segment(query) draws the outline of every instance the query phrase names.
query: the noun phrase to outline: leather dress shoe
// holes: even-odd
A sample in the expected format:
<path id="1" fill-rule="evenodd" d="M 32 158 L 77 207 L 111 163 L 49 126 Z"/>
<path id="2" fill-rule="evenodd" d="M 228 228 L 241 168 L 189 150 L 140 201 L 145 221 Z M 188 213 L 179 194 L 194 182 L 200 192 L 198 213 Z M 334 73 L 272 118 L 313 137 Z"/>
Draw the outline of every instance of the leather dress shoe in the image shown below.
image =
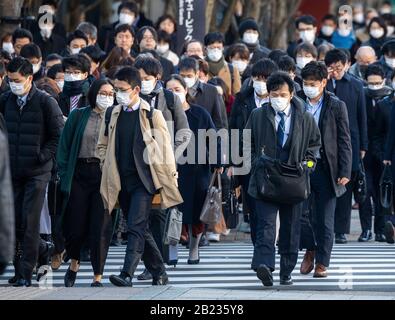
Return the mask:
<path id="1" fill-rule="evenodd" d="M 260 265 L 257 269 L 257 276 L 261 281 L 264 286 L 273 286 L 273 279 L 272 272 L 269 267 L 268 267 L 265 265 Z"/>
<path id="2" fill-rule="evenodd" d="M 111 275 L 109 279 L 112 284 L 119 287 L 132 287 L 132 278 L 127 274 L 123 272 L 121 272 L 120 275 Z"/>
<path id="3" fill-rule="evenodd" d="M 27 280 L 22 278 L 19 278 L 18 281 L 16 281 L 13 285 L 13 287 L 30 287 L 32 283 L 31 284 L 31 280 Z"/>
<path id="4" fill-rule="evenodd" d="M 96 281 L 92 283 L 91 282 L 91 287 L 103 287 L 103 284 L 101 282 L 97 281 Z"/>
<path id="5" fill-rule="evenodd" d="M 158 277 L 154 277 L 152 283 L 152 285 L 156 286 L 159 285 L 167 285 L 169 281 L 168 276 L 165 272 L 163 275 L 162 273 L 162 275 Z"/>
<path id="6" fill-rule="evenodd" d="M 77 272 L 72 271 L 69 266 L 66 272 L 64 278 L 64 283 L 65 287 L 72 287 L 74 286 L 77 274 Z"/>
<path id="7" fill-rule="evenodd" d="M 339 233 L 335 235 L 335 243 L 338 244 L 345 244 L 347 243 L 347 239 L 345 235 L 346 234 L 340 233 Z"/>
<path id="8" fill-rule="evenodd" d="M 372 232 L 370 230 L 366 230 L 362 232 L 358 239 L 359 242 L 366 242 L 372 240 Z"/>
<path id="9" fill-rule="evenodd" d="M 187 264 L 192 265 L 194 265 L 199 264 L 200 260 L 201 259 L 192 260 L 188 259 L 187 262 Z"/>
<path id="10" fill-rule="evenodd" d="M 390 244 L 394 244 L 395 242 L 395 230 L 393 224 L 389 221 L 388 220 L 385 224 L 384 230 L 384 234 L 386 238 L 386 242 Z"/>
<path id="11" fill-rule="evenodd" d="M 152 276 L 150 272 L 146 269 L 144 269 L 143 273 L 142 273 L 139 275 L 137 277 L 138 280 L 151 280 L 152 278 Z"/>
<path id="12" fill-rule="evenodd" d="M 375 236 L 375 241 L 380 242 L 386 242 L 386 238 L 384 234 L 378 233 L 376 233 Z"/>
<path id="13" fill-rule="evenodd" d="M 286 276 L 281 276 L 280 279 L 280 285 L 292 285 L 293 283 L 292 279 L 290 275 Z"/>
<path id="14" fill-rule="evenodd" d="M 327 277 L 327 270 L 325 266 L 321 264 L 316 264 L 315 269 L 315 271 L 313 277 L 318 278 L 323 278 Z"/>
<path id="15" fill-rule="evenodd" d="M 176 259 L 172 260 L 169 260 L 167 263 L 168 266 L 172 266 L 176 267 L 176 266 L 178 262 L 178 260 Z"/>
<path id="16" fill-rule="evenodd" d="M 18 282 L 19 278 L 20 277 L 16 275 L 12 277 L 13 278 L 8 279 L 8 283 L 11 284 L 16 284 L 14 283 Z"/>
<path id="17" fill-rule="evenodd" d="M 300 273 L 305 275 L 310 273 L 314 268 L 314 265 L 315 251 L 312 251 L 306 250 L 303 260 L 300 267 Z"/>

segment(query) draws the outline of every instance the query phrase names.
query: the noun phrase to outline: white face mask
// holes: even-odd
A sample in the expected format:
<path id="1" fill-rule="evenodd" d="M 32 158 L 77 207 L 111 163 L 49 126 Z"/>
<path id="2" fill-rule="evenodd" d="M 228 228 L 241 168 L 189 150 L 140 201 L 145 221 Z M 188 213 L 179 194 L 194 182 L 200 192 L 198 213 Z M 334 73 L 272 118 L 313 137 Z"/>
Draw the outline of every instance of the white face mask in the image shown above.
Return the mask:
<path id="1" fill-rule="evenodd" d="M 60 90 L 63 91 L 64 83 L 64 81 L 63 80 L 60 80 L 56 81 L 56 82 Z"/>
<path id="2" fill-rule="evenodd" d="M 369 85 L 368 83 L 368 89 L 373 90 L 379 90 L 383 88 L 384 86 L 384 81 L 382 84 L 376 85 Z"/>
<path id="3" fill-rule="evenodd" d="M 300 38 L 301 40 L 306 42 L 313 43 L 315 39 L 315 34 L 314 30 L 305 30 L 300 32 Z"/>
<path id="4" fill-rule="evenodd" d="M 80 52 L 81 48 L 71 48 L 70 51 L 73 55 L 78 54 Z"/>
<path id="5" fill-rule="evenodd" d="M 123 106 L 129 106 L 131 103 L 130 93 L 126 92 L 117 92 L 116 94 L 116 98 L 118 103 Z"/>
<path id="6" fill-rule="evenodd" d="M 343 28 L 339 28 L 338 31 L 339 35 L 343 37 L 346 37 L 350 35 L 351 31 L 351 29 Z"/>
<path id="7" fill-rule="evenodd" d="M 381 38 L 384 34 L 384 29 L 380 28 L 381 29 L 372 29 L 370 32 L 371 37 L 376 38 L 374 39 L 378 39 Z"/>
<path id="8" fill-rule="evenodd" d="M 213 49 L 208 49 L 207 51 L 209 60 L 214 61 L 212 62 L 217 62 L 222 58 L 223 54 L 222 50 L 217 48 Z"/>
<path id="9" fill-rule="evenodd" d="M 184 93 L 180 92 L 174 92 L 174 94 L 178 96 L 180 98 L 182 105 L 186 100 L 186 95 Z"/>
<path id="10" fill-rule="evenodd" d="M 169 51 L 170 47 L 168 43 L 167 43 L 163 45 L 157 45 L 157 46 L 156 50 L 158 54 L 164 54 Z"/>
<path id="11" fill-rule="evenodd" d="M 41 67 L 41 63 L 37 63 L 39 64 L 35 64 L 31 65 L 33 66 L 33 74 L 34 74 L 38 73 Z"/>
<path id="12" fill-rule="evenodd" d="M 97 107 L 98 107 L 102 110 L 104 110 L 113 105 L 114 103 L 114 97 L 107 96 L 103 95 L 97 95 L 96 102 Z"/>
<path id="13" fill-rule="evenodd" d="M 257 43 L 259 36 L 259 34 L 250 32 L 245 32 L 243 35 L 243 42 L 247 44 L 253 44 Z"/>
<path id="14" fill-rule="evenodd" d="M 303 86 L 303 90 L 306 96 L 311 99 L 316 98 L 319 94 L 320 92 L 318 87 L 307 86 Z"/>
<path id="15" fill-rule="evenodd" d="M 233 60 L 232 63 L 238 70 L 241 75 L 245 70 L 246 69 L 248 64 L 247 63 L 247 62 L 240 60 Z"/>
<path id="16" fill-rule="evenodd" d="M 364 22 L 364 15 L 361 11 L 360 13 L 356 13 L 353 18 L 354 21 L 361 24 L 362 23 Z"/>
<path id="17" fill-rule="evenodd" d="M 52 34 L 52 28 L 43 28 L 41 29 L 40 30 L 40 34 L 41 34 L 43 38 L 45 38 L 49 39 Z"/>
<path id="18" fill-rule="evenodd" d="M 187 88 L 192 88 L 196 83 L 197 79 L 195 78 L 183 77 L 185 78 L 183 78 L 186 84 Z"/>
<path id="19" fill-rule="evenodd" d="M 64 77 L 64 81 L 68 82 L 72 82 L 84 80 L 82 78 L 82 74 L 73 74 L 65 73 Z"/>
<path id="20" fill-rule="evenodd" d="M 147 81 L 142 81 L 141 84 L 141 92 L 143 95 L 147 95 L 151 93 L 154 90 L 155 86 L 155 81 L 153 80 L 149 80 Z"/>
<path id="21" fill-rule="evenodd" d="M 119 23 L 122 24 L 127 24 L 132 25 L 135 19 L 134 15 L 133 15 L 126 13 L 120 13 L 119 18 Z"/>
<path id="22" fill-rule="evenodd" d="M 306 66 L 305 65 L 314 60 L 312 59 L 314 58 L 302 57 L 296 57 L 296 63 L 299 68 L 302 69 Z"/>
<path id="23" fill-rule="evenodd" d="M 2 49 L 9 53 L 9 54 L 13 54 L 15 51 L 12 43 L 10 42 L 3 42 L 2 47 Z"/>
<path id="24" fill-rule="evenodd" d="M 13 94 L 17 95 L 18 96 L 23 96 L 25 93 L 25 84 L 27 83 L 27 79 L 24 83 L 19 83 L 11 82 L 11 81 L 9 82 L 10 88 Z"/>
<path id="25" fill-rule="evenodd" d="M 334 27 L 326 25 L 324 25 L 321 29 L 322 34 L 326 36 L 331 36 L 333 33 L 335 29 Z"/>
<path id="26" fill-rule="evenodd" d="M 255 92 L 259 95 L 266 95 L 267 93 L 267 87 L 266 82 L 262 81 L 253 80 L 253 85 Z"/>
<path id="27" fill-rule="evenodd" d="M 395 27 L 393 26 L 387 26 L 387 36 L 391 36 L 394 32 L 395 31 Z"/>
<path id="28" fill-rule="evenodd" d="M 390 58 L 386 56 L 384 56 L 386 64 L 390 67 L 394 69 L 395 67 L 395 58 Z"/>
<path id="29" fill-rule="evenodd" d="M 278 97 L 276 98 L 270 98 L 270 101 L 271 105 L 276 112 L 281 112 L 285 110 L 288 106 L 289 104 L 289 100 L 286 98 Z"/>

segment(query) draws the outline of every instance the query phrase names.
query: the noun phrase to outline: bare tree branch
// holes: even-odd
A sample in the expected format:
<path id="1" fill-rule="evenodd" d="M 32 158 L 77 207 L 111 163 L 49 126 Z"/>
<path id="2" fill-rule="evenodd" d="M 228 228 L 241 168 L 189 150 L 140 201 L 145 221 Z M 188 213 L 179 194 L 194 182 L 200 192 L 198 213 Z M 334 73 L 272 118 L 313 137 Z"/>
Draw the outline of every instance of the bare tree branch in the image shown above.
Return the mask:
<path id="1" fill-rule="evenodd" d="M 219 28 L 218 27 L 219 32 L 225 33 L 228 29 L 231 23 L 231 20 L 234 14 L 234 11 L 237 0 L 230 0 L 227 8 L 223 19 Z"/>

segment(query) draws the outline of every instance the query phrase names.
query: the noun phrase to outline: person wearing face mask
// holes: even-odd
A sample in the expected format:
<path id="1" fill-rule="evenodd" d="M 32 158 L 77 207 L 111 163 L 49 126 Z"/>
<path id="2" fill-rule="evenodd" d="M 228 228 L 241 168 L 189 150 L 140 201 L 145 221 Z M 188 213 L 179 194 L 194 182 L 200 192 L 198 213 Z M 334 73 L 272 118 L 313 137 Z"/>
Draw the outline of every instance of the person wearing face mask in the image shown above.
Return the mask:
<path id="1" fill-rule="evenodd" d="M 240 23 L 239 28 L 239 34 L 242 42 L 247 46 L 250 53 L 250 59 L 252 64 L 262 58 L 267 58 L 271 50 L 261 44 L 259 38 L 260 33 L 259 32 L 259 27 L 255 20 L 251 19 L 246 19 Z"/>
<path id="2" fill-rule="evenodd" d="M 382 128 L 378 127 L 377 119 L 378 111 L 378 102 L 388 96 L 392 95 L 393 89 L 385 85 L 384 71 L 380 64 L 375 63 L 368 66 L 365 77 L 367 84 L 365 88 L 367 118 L 368 136 L 369 145 L 367 154 L 363 160 L 364 164 L 367 183 L 367 196 L 365 201 L 359 204 L 359 212 L 362 231 L 358 241 L 363 242 L 372 240 L 372 217 L 374 214 L 374 225 L 375 241 L 385 242 L 384 229 L 384 219 L 383 210 L 380 203 L 379 196 L 379 191 L 380 177 L 383 169 L 382 162 L 383 147 L 384 143 L 383 139 L 377 139 L 378 133 Z"/>
<path id="3" fill-rule="evenodd" d="M 341 20 L 339 17 L 338 25 L 337 29 L 335 31 L 332 36 L 332 40 L 331 42 L 335 47 L 336 48 L 341 48 L 349 50 L 353 47 L 357 40 L 356 39 L 355 33 L 351 26 L 348 26 L 350 25 L 344 23 L 344 18 Z"/>
<path id="4" fill-rule="evenodd" d="M 239 150 L 243 150 L 243 146 L 242 139 L 243 131 L 251 114 L 255 109 L 260 108 L 266 103 L 269 102 L 269 96 L 266 83 L 270 75 L 278 70 L 277 65 L 270 59 L 262 59 L 254 64 L 251 71 L 253 81 L 253 85 L 241 90 L 236 96 L 235 101 L 232 107 L 229 123 L 229 129 L 238 130 L 239 134 Z M 255 224 L 251 223 L 250 222 L 255 218 L 254 211 L 255 206 L 253 199 L 247 192 L 249 183 L 250 175 L 239 176 L 242 187 L 243 206 L 244 226 L 250 225 L 252 242 L 255 243 Z M 232 167 L 228 171 L 230 176 L 234 172 Z"/>
<path id="5" fill-rule="evenodd" d="M 64 83 L 64 73 L 63 69 L 62 64 L 56 64 L 49 69 L 47 73 L 47 76 L 55 81 L 61 93 L 63 91 Z"/>
<path id="6" fill-rule="evenodd" d="M 306 109 L 302 100 L 294 96 L 293 80 L 285 72 L 275 72 L 267 80 L 267 90 L 269 94 L 269 102 L 253 111 L 246 125 L 246 129 L 251 131 L 251 139 L 244 140 L 244 147 L 247 165 L 251 167 L 251 176 L 248 191 L 255 203 L 255 218 L 251 222 L 256 232 L 254 246 L 254 251 L 251 266 L 264 286 L 273 286 L 273 272 L 275 268 L 276 218 L 278 210 L 280 217 L 279 249 L 280 257 L 280 285 L 293 285 L 291 274 L 297 262 L 300 236 L 300 221 L 303 203 L 290 204 L 280 201 L 268 201 L 261 198 L 257 183 L 258 175 L 257 160 L 263 153 L 268 157 L 276 159 L 289 165 L 298 165 L 305 161 L 316 162 L 316 155 L 321 146 L 319 129 L 312 115 Z M 288 194 L 283 194 L 285 199 Z"/>
<path id="7" fill-rule="evenodd" d="M 21 49 L 20 56 L 25 58 L 29 60 L 33 67 L 33 81 L 37 81 L 44 77 L 45 75 L 45 68 L 43 67 L 41 50 L 40 49 L 36 44 L 33 43 L 31 44 L 26 45 Z"/>
<path id="8" fill-rule="evenodd" d="M 366 42 L 361 45 L 365 46 L 369 46 L 371 47 L 375 50 L 377 58 L 381 56 L 381 49 L 384 43 L 388 40 L 387 35 L 387 27 L 384 20 L 380 17 L 376 17 L 371 20 L 368 26 L 368 30 L 370 37 L 370 39 Z"/>
<path id="9" fill-rule="evenodd" d="M 201 106 L 207 110 L 212 118 L 217 129 L 227 128 L 227 124 L 226 109 L 222 98 L 219 94 L 215 86 L 205 83 L 199 80 L 199 65 L 196 59 L 190 57 L 182 59 L 179 65 L 179 73 L 183 78 L 187 86 L 189 96 L 193 98 L 195 103 Z"/>
<path id="10" fill-rule="evenodd" d="M 390 40 L 386 42 L 385 42 L 381 50 L 382 55 L 378 62 L 382 65 L 383 68 L 385 73 L 385 77 L 387 82 L 390 83 L 392 79 L 393 70 L 395 70 L 395 40 Z"/>
<path id="11" fill-rule="evenodd" d="M 302 80 L 297 75 L 297 67 L 295 63 L 294 59 L 293 59 L 287 55 L 281 58 L 277 64 L 279 68 L 279 70 L 288 73 L 291 78 L 294 82 L 294 88 L 296 93 L 298 93 L 301 89 L 301 85 L 299 84 Z"/>
<path id="12" fill-rule="evenodd" d="M 64 84 L 63 89 L 59 97 L 59 105 L 65 117 L 68 117 L 69 113 L 76 108 L 86 107 L 88 104 L 88 99 L 87 95 L 90 85 L 88 77 L 91 67 L 90 62 L 86 56 L 82 54 L 74 55 L 67 57 L 62 60 L 62 65 L 64 73 Z"/>
<path id="13" fill-rule="evenodd" d="M 316 38 L 317 28 L 317 21 L 313 16 L 309 15 L 305 15 L 296 19 L 295 24 L 297 30 L 299 34 L 299 39 L 296 41 L 290 42 L 287 49 L 287 54 L 295 59 L 295 50 L 298 45 L 303 42 L 307 42 L 317 47 L 326 41 L 317 37 Z"/>
<path id="14" fill-rule="evenodd" d="M 179 63 L 179 59 L 178 55 L 171 50 L 171 43 L 172 39 L 170 34 L 169 34 L 165 31 L 162 30 L 158 32 L 158 43 L 156 47 L 156 52 L 162 57 L 172 62 L 174 67 L 176 67 Z"/>
<path id="15" fill-rule="evenodd" d="M 194 148 L 196 157 L 193 162 L 178 165 L 179 177 L 179 188 L 184 201 L 179 207 L 183 214 L 183 233 L 189 236 L 189 249 L 188 264 L 197 264 L 200 262 L 199 251 L 199 242 L 204 232 L 205 226 L 200 220 L 200 215 L 207 192 L 209 181 L 211 174 L 210 167 L 217 168 L 221 167 L 220 161 L 221 157 L 217 156 L 217 161 L 211 163 L 208 156 L 205 164 L 198 164 L 198 153 L 206 152 L 209 157 L 208 150 L 199 150 L 198 142 L 196 139 Z M 183 78 L 179 75 L 172 75 L 166 83 L 166 88 L 179 96 L 188 119 L 189 126 L 197 138 L 199 130 L 217 130 L 209 113 L 203 107 L 188 102 L 189 98 L 187 86 Z M 218 156 L 220 151 L 220 146 L 218 142 Z"/>
<path id="16" fill-rule="evenodd" d="M 350 233 L 352 194 L 357 181 L 356 178 L 360 169 L 360 162 L 364 157 L 368 148 L 366 108 L 366 101 L 363 86 L 363 82 L 354 77 L 346 72 L 347 56 L 341 49 L 333 49 L 326 54 L 325 63 L 328 69 L 329 77 L 326 88 L 329 91 L 335 94 L 340 100 L 344 101 L 347 107 L 352 145 L 352 172 L 350 181 L 346 186 L 347 192 L 337 199 L 335 218 L 335 242 L 341 244 L 348 243 L 345 234 Z"/>
<path id="17" fill-rule="evenodd" d="M 366 70 L 370 64 L 376 62 L 377 58 L 376 54 L 373 48 L 368 46 L 361 46 L 357 51 L 355 55 L 356 62 L 351 66 L 348 72 L 353 75 L 357 77 L 359 79 L 364 81 L 365 77 Z"/>
<path id="18" fill-rule="evenodd" d="M 12 37 L 12 33 L 6 33 L 1 39 L 0 44 L 1 42 L 1 49 L 8 53 L 10 56 L 14 54 L 15 51 L 13 46 Z"/>
<path id="19" fill-rule="evenodd" d="M 178 205 L 183 202 L 177 186 L 177 177 L 176 162 L 172 148 L 170 134 L 162 112 L 151 107 L 145 100 L 140 98 L 140 90 L 142 83 L 139 71 L 133 67 L 124 67 L 115 74 L 114 86 L 116 90 L 116 99 L 119 104 L 108 110 L 102 123 L 97 149 L 102 165 L 102 175 L 101 192 L 105 209 L 111 212 L 119 199 L 123 214 L 127 217 L 128 231 L 128 239 L 123 267 L 119 275 L 110 275 L 110 282 L 116 286 L 132 286 L 132 279 L 139 263 L 142 258 L 152 277 L 152 285 L 164 285 L 168 284 L 168 279 L 161 253 L 156 244 L 149 226 L 152 200 L 155 193 L 160 192 L 162 201 L 160 206 L 164 209 Z M 147 146 L 156 146 L 148 149 Z M 154 136 L 152 130 L 156 130 Z"/>
<path id="20" fill-rule="evenodd" d="M 43 206 L 47 186 L 50 179 L 56 150 L 62 129 L 64 125 L 61 111 L 55 99 L 51 97 L 46 93 L 37 89 L 33 81 L 33 69 L 31 64 L 26 58 L 16 57 L 7 65 L 7 74 L 11 91 L 2 95 L 0 99 L 0 112 L 3 116 L 7 127 L 13 187 L 15 202 L 21 204 L 15 207 L 16 233 L 16 241 L 14 261 L 15 276 L 9 279 L 9 283 L 15 286 L 31 286 L 32 273 L 37 261 L 37 257 L 47 248 L 47 244 L 41 242 L 39 234 L 41 210 Z"/>
<path id="21" fill-rule="evenodd" d="M 124 24 L 125 24 L 137 31 L 141 28 L 145 26 L 153 26 L 153 22 L 145 17 L 144 13 L 139 11 L 138 5 L 134 1 L 122 2 L 118 8 L 118 21 L 111 24 L 102 26 L 99 30 L 98 37 L 98 44 L 105 52 L 109 53 L 114 46 L 114 39 L 115 37 L 114 32 L 116 28 Z"/>
<path id="22" fill-rule="evenodd" d="M 362 4 L 357 4 L 357 3 L 353 5 L 353 29 L 356 30 L 360 29 L 364 29 L 366 25 L 365 24 L 364 8 Z"/>
<path id="23" fill-rule="evenodd" d="M 45 23 L 40 24 L 34 25 L 33 32 L 32 31 L 34 43 L 40 47 L 44 61 L 49 54 L 61 54 L 66 48 L 66 33 L 62 34 L 62 35 L 58 33 L 57 27 L 58 23 L 55 21 L 54 17 L 51 18 L 53 19 L 52 23 L 44 18 Z M 43 19 L 45 13 L 41 13 L 43 14 L 38 15 L 37 20 Z"/>
<path id="24" fill-rule="evenodd" d="M 224 46 L 224 37 L 222 33 L 216 32 L 212 32 L 205 35 L 204 41 L 207 51 L 207 55 L 206 59 L 209 65 L 209 78 L 216 76 L 220 77 L 226 84 L 228 86 L 230 95 L 236 95 L 240 91 L 241 85 L 240 75 L 238 69 L 232 65 L 226 62 L 223 54 Z"/>
<path id="25" fill-rule="evenodd" d="M 64 196 L 62 206 L 63 226 L 66 249 L 71 261 L 64 277 L 65 288 L 74 286 L 79 266 L 81 248 L 89 238 L 90 257 L 94 275 L 91 287 L 102 287 L 101 280 L 112 233 L 111 215 L 104 208 L 100 192 L 101 176 L 100 161 L 96 152 L 96 148 L 102 121 L 107 108 L 113 106 L 115 91 L 109 80 L 95 80 L 88 93 L 89 106 L 74 110 L 70 113 L 61 136 L 57 153 L 57 164 L 61 190 Z"/>
<path id="26" fill-rule="evenodd" d="M 330 43 L 331 43 L 332 37 L 333 34 L 336 29 L 337 25 L 337 17 L 332 14 L 326 14 L 321 20 L 321 26 L 320 31 L 318 35 L 318 38 Z"/>
<path id="27" fill-rule="evenodd" d="M 318 53 L 316 47 L 311 44 L 306 42 L 301 42 L 296 48 L 295 52 L 296 60 L 295 58 L 297 68 L 296 73 L 297 77 L 300 78 L 301 71 L 307 63 L 317 60 Z"/>
<path id="28" fill-rule="evenodd" d="M 352 153 L 350 132 L 346 104 L 326 90 L 328 74 L 326 67 L 323 63 L 313 61 L 307 64 L 302 70 L 303 90 L 299 95 L 306 103 L 306 110 L 312 114 L 321 134 L 322 147 L 316 152 L 317 163 L 310 180 L 312 192 L 309 198 L 304 204 L 300 243 L 300 248 L 306 250 L 300 269 L 301 274 L 308 274 L 314 269 L 314 277 L 326 277 L 330 262 L 334 233 L 334 220 L 336 205 L 336 199 L 342 195 L 346 190 L 345 186 L 349 180 L 351 175 Z"/>
<path id="29" fill-rule="evenodd" d="M 155 29 L 159 31 L 157 32 L 163 31 L 170 35 L 170 50 L 174 52 L 177 52 L 178 48 L 177 43 L 177 22 L 175 18 L 171 15 L 169 14 L 165 14 L 161 16 L 160 16 L 157 21 L 155 25 Z"/>
<path id="30" fill-rule="evenodd" d="M 88 41 L 89 43 L 87 36 L 80 30 L 75 30 L 75 31 L 69 34 L 67 40 L 67 46 L 65 50 L 63 51 L 61 55 L 65 57 L 78 54 L 82 48 L 88 46 Z"/>
<path id="31" fill-rule="evenodd" d="M 249 66 L 250 62 L 250 53 L 247 46 L 245 44 L 241 43 L 237 43 L 228 48 L 226 60 L 230 62 L 236 68 L 237 68 L 241 77 L 241 82 L 244 82 L 251 74 L 251 67 Z"/>

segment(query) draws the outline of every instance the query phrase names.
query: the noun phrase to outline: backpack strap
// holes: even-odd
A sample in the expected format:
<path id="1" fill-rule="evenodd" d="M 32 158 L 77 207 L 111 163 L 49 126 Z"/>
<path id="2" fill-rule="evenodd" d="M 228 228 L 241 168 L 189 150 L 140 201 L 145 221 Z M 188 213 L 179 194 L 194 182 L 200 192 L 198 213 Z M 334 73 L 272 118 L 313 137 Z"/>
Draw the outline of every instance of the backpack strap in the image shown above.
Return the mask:
<path id="1" fill-rule="evenodd" d="M 114 106 L 113 106 L 106 108 L 105 119 L 105 130 L 104 135 L 107 136 L 108 136 L 108 128 L 111 118 L 112 112 L 114 108 Z"/>

